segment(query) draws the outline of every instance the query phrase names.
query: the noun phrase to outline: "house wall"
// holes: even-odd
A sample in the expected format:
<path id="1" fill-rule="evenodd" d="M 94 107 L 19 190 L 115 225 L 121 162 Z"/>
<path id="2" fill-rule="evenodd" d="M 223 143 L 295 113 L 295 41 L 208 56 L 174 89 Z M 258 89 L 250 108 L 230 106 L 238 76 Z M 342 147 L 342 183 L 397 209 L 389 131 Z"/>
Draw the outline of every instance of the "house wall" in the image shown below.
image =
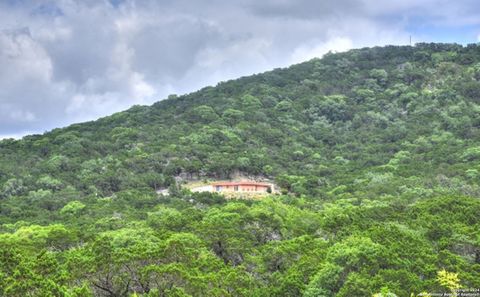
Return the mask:
<path id="1" fill-rule="evenodd" d="M 207 186 L 201 186 L 192 188 L 191 191 L 194 192 L 213 192 L 215 188 L 210 185 L 205 185 Z"/>
<path id="2" fill-rule="evenodd" d="M 264 186 L 262 186 L 256 185 L 258 186 L 252 185 L 240 185 L 239 187 L 239 191 L 248 191 L 263 192 L 267 192 L 268 187 Z"/>
<path id="3" fill-rule="evenodd" d="M 234 194 L 235 193 L 247 193 L 245 194 L 252 193 L 252 194 L 259 193 L 268 193 L 268 188 L 274 189 L 272 184 L 271 186 L 265 185 L 247 185 L 249 184 L 243 185 L 241 184 L 237 186 L 238 190 L 236 192 L 235 187 L 237 187 L 233 184 L 228 184 L 224 185 L 220 184 L 216 185 L 217 184 L 212 184 L 208 185 L 203 185 L 195 187 L 189 188 L 193 192 L 218 192 L 227 194 L 228 193 Z M 216 188 L 218 187 L 222 188 L 219 190 Z"/>
<path id="4" fill-rule="evenodd" d="M 268 186 L 258 185 L 238 185 L 238 192 L 267 192 L 267 191 L 269 187 Z M 235 186 L 233 185 L 215 185 L 217 186 L 213 186 L 213 190 L 219 192 L 235 192 Z"/>

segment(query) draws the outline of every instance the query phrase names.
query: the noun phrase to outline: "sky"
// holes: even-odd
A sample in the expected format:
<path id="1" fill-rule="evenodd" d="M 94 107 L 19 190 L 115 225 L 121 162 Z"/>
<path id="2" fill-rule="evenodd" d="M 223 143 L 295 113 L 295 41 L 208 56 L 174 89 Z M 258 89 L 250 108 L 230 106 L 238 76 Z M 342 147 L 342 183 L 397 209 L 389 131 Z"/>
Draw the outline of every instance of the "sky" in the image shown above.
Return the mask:
<path id="1" fill-rule="evenodd" d="M 18 138 L 28 134 L 40 133 L 74 123 L 92 120 L 126 109 L 133 105 L 148 105 L 165 98 L 170 94 L 184 94 L 222 81 L 290 65 L 321 56 L 329 51 L 338 52 L 367 46 L 396 45 L 408 45 L 410 35 L 413 42 L 453 42 L 464 44 L 480 42 L 480 6 L 476 0 L 409 0 L 395 1 L 383 0 L 109 0 L 0 0 L 0 138 Z"/>

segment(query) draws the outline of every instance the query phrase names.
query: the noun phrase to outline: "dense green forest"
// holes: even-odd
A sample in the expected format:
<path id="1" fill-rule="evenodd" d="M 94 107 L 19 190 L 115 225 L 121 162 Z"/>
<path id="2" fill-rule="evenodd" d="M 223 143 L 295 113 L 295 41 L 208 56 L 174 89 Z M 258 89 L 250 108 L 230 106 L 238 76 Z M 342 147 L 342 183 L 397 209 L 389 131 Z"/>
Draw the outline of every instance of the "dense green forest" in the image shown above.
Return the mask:
<path id="1" fill-rule="evenodd" d="M 415 296 L 480 288 L 480 45 L 418 44 L 414 46 L 390 46 L 360 49 L 333 54 L 289 67 L 221 83 L 184 96 L 173 95 L 150 106 L 137 106 L 101 119 L 15 140 L 0 140 L 0 296 L 106 296 L 111 297 L 130 296 L 331 296 L 358 297 Z M 215 193 L 193 193 L 182 187 L 181 180 L 226 179 L 238 173 L 274 180 L 282 192 L 261 200 L 228 200 Z M 156 190 L 169 188 L 171 196 L 157 195 Z"/>

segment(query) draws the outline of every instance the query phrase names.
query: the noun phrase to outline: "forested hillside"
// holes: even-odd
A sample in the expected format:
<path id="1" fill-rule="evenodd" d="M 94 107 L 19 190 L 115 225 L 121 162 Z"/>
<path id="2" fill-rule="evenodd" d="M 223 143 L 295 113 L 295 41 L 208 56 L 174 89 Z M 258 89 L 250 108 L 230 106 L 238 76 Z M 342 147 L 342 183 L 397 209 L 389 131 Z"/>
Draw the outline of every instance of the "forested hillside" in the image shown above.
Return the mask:
<path id="1" fill-rule="evenodd" d="M 414 46 L 393 46 L 360 49 L 334 54 L 289 67 L 221 83 L 184 96 L 173 95 L 150 106 L 137 106 L 105 118 L 15 140 L 0 140 L 0 296 L 374 296 L 407 296 L 480 287 L 480 45 L 418 44 Z M 181 180 L 224 179 L 239 174 L 274 179 L 282 192 L 260 201 L 228 200 L 216 194 L 190 192 L 181 185 Z M 171 196 L 158 196 L 156 190 L 169 187 Z"/>

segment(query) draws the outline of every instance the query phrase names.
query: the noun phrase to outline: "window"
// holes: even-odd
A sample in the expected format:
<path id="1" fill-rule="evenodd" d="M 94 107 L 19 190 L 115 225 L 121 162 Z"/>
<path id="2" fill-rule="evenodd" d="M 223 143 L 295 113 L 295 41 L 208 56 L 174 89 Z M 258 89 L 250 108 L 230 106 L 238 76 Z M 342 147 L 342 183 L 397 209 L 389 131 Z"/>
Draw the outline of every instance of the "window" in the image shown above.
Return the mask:
<path id="1" fill-rule="evenodd" d="M 234 191 L 238 191 L 238 185 L 235 185 L 234 187 Z"/>
<path id="2" fill-rule="evenodd" d="M 216 186 L 216 191 L 218 192 L 222 190 L 222 186 Z"/>

